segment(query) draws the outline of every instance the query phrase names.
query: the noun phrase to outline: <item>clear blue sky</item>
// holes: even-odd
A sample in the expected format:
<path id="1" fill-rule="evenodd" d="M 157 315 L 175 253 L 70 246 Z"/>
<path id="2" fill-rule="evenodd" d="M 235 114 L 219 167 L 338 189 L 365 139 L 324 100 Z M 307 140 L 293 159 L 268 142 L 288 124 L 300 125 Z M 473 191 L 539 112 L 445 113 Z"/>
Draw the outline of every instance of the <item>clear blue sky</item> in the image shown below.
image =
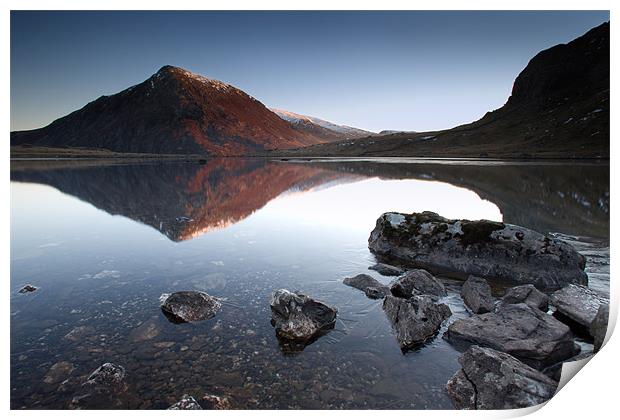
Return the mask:
<path id="1" fill-rule="evenodd" d="M 144 80 L 167 63 L 235 85 L 267 105 L 375 131 L 390 129 L 418 131 L 445 128 L 474 120 L 505 103 L 515 77 L 538 51 L 573 39 L 610 18 L 608 11 L 598 12 L 517 12 L 503 12 L 11 12 L 11 131 L 41 127 L 102 95 L 115 93 Z"/>

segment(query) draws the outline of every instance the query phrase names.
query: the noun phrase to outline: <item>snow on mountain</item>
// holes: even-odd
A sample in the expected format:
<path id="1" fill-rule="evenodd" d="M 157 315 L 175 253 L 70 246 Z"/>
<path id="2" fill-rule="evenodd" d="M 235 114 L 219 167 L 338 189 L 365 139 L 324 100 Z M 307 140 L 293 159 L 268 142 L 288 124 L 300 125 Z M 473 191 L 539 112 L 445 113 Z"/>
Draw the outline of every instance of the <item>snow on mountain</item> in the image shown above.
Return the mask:
<path id="1" fill-rule="evenodd" d="M 303 115 L 280 109 L 272 108 L 269 109 L 281 118 L 295 125 L 304 124 L 314 124 L 329 130 L 342 134 L 344 138 L 355 138 L 368 136 L 376 133 L 344 125 L 339 125 L 319 118 Z"/>

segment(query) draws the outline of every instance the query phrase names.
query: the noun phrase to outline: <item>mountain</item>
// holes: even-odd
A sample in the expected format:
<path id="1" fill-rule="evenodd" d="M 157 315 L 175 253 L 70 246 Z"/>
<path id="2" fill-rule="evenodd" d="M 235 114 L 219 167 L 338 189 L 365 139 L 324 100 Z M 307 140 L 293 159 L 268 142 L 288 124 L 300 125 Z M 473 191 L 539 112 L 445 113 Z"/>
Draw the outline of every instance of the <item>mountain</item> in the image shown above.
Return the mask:
<path id="1" fill-rule="evenodd" d="M 372 132 L 343 125 L 338 125 L 322 119 L 314 117 L 298 114 L 292 112 L 279 109 L 271 108 L 272 111 L 282 118 L 290 123 L 299 131 L 333 141 L 336 140 L 344 140 L 365 137 L 376 134 Z"/>
<path id="2" fill-rule="evenodd" d="M 307 147 L 303 149 L 282 152 L 282 155 L 305 156 L 397 156 L 497 158 L 608 158 L 610 147 L 610 104 L 609 100 L 610 78 L 610 46 L 609 39 L 610 23 L 606 22 L 567 44 L 558 45 L 537 54 L 517 77 L 514 83 L 511 95 L 504 106 L 483 116 L 480 120 L 451 129 L 424 133 L 396 133 L 349 141 Z"/>
<path id="3" fill-rule="evenodd" d="M 270 150 L 305 146 L 328 141 L 318 135 L 297 129 L 290 123 L 283 120 L 260 102 L 239 89 L 225 83 L 207 78 L 174 66 L 164 66 L 159 71 L 143 82 L 110 96 L 103 96 L 72 113 L 53 122 L 44 128 L 11 133 L 11 146 L 24 145 L 52 147 L 104 149 L 115 152 L 174 154 L 240 155 Z"/>

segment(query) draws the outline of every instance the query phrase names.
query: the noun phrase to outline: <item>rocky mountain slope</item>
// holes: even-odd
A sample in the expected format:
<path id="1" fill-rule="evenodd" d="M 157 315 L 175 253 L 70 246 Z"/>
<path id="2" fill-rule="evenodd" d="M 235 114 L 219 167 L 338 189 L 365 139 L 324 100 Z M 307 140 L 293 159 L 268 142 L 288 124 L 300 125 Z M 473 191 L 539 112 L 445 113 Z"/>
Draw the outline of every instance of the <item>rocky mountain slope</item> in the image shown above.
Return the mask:
<path id="1" fill-rule="evenodd" d="M 284 155 L 317 156 L 394 156 L 524 158 L 582 158 L 609 157 L 610 139 L 609 122 L 610 54 L 609 31 L 610 23 L 606 22 L 567 44 L 558 45 L 537 54 L 515 80 L 511 96 L 503 107 L 487 114 L 478 121 L 447 130 L 422 133 L 396 133 L 309 147 L 284 153 Z"/>
<path id="2" fill-rule="evenodd" d="M 320 134 L 298 129 L 272 112 L 261 103 L 244 92 L 226 83 L 206 78 L 177 67 L 165 66 L 147 80 L 111 96 L 103 96 L 72 113 L 53 122 L 44 128 L 11 133 L 11 146 L 23 145 L 51 147 L 104 149 L 115 152 L 173 154 L 240 155 L 270 150 L 306 146 L 327 141 L 332 138 L 322 138 Z"/>

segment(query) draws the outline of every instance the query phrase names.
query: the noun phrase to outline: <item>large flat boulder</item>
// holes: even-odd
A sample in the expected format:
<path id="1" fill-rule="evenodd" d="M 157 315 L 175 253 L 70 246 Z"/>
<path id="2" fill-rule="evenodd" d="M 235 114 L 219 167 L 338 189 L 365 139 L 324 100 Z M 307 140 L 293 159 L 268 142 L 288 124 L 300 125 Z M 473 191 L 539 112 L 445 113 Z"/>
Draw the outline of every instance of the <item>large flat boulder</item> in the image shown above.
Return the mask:
<path id="1" fill-rule="evenodd" d="M 508 353 L 525 363 L 537 369 L 542 369 L 553 364 L 571 357 L 579 352 L 569 327 L 556 319 L 552 316 L 524 304 L 508 304 L 500 306 L 497 312 L 487 313 L 457 320 L 449 326 L 444 336 L 448 341 L 459 347 L 466 347 L 472 345 L 478 345 L 491 348 Z"/>
<path id="2" fill-rule="evenodd" d="M 456 409 L 509 409 L 524 408 L 544 403 L 553 396 L 557 388 L 557 383 L 544 374 L 521 362 L 509 354 L 492 349 L 472 345 L 458 360 L 462 367 L 448 382 L 446 387 Z"/>
<path id="3" fill-rule="evenodd" d="M 295 341 L 307 341 L 315 337 L 323 330 L 333 328 L 337 314 L 337 309 L 303 294 L 299 292 L 291 292 L 285 289 L 280 289 L 273 293 L 270 302 L 272 317 L 272 324 L 275 327 L 277 336 L 283 339 Z"/>
<path id="4" fill-rule="evenodd" d="M 402 349 L 407 349 L 421 345 L 428 340 L 436 335 L 440 328 L 442 323 L 452 315 L 448 306 L 444 304 L 437 304 L 429 296 L 413 296 L 409 299 L 405 299 L 389 295 L 384 299 L 383 308 L 396 334 L 397 339 Z"/>
<path id="5" fill-rule="evenodd" d="M 551 304 L 555 307 L 557 312 L 571 321 L 582 327 L 588 332 L 597 314 L 601 304 L 607 303 L 605 299 L 600 298 L 596 293 L 586 287 L 575 285 L 569 285 L 557 291 L 551 295 Z"/>
<path id="6" fill-rule="evenodd" d="M 461 296 L 465 304 L 473 313 L 478 314 L 490 312 L 494 309 L 494 300 L 491 294 L 491 288 L 485 279 L 479 277 L 471 276 L 463 283 L 461 290 Z"/>
<path id="7" fill-rule="evenodd" d="M 369 249 L 380 257 L 401 262 L 406 265 L 425 269 L 435 274 L 444 274 L 465 279 L 470 275 L 516 284 L 532 284 L 543 290 L 556 290 L 570 284 L 587 284 L 587 276 L 584 271 L 586 259 L 569 244 L 523 227 L 490 221 L 449 220 L 431 212 L 409 214 L 387 213 L 380 216 L 369 238 Z"/>
<path id="8" fill-rule="evenodd" d="M 409 298 L 414 295 L 421 294 L 425 294 L 440 297 L 447 295 L 445 287 L 442 282 L 435 278 L 432 274 L 425 270 L 421 269 L 415 269 L 406 272 L 404 275 L 393 281 L 390 285 L 390 291 L 395 296 L 403 298 Z"/>

